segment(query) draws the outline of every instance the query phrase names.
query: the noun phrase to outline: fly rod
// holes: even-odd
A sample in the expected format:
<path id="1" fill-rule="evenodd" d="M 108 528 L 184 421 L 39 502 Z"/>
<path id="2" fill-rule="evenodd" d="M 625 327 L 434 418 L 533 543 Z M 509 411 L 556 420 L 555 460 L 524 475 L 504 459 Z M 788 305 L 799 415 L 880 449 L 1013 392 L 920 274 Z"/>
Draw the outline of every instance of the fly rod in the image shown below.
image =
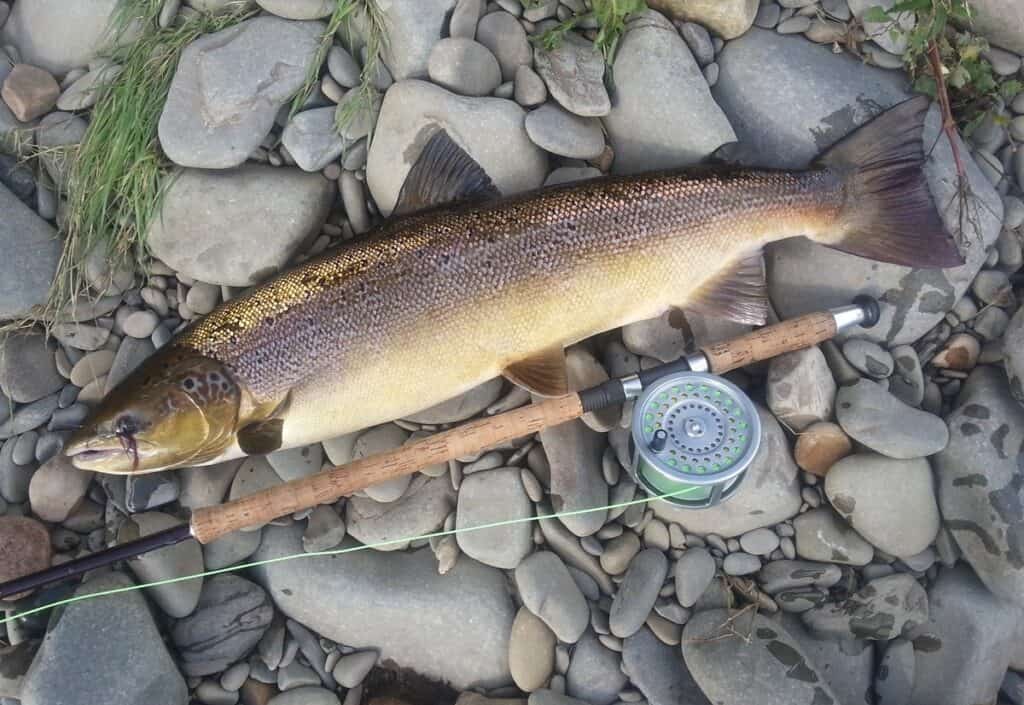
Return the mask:
<path id="1" fill-rule="evenodd" d="M 548 399 L 452 428 L 401 447 L 278 485 L 221 505 L 196 509 L 190 522 L 0 584 L 0 599 L 193 538 L 205 545 L 233 531 L 262 524 L 322 504 L 329 504 L 372 485 L 533 434 L 630 399 L 637 400 L 634 415 L 631 472 L 646 492 L 657 494 L 680 487 L 697 490 L 697 496 L 679 500 L 680 505 L 701 508 L 725 500 L 736 488 L 757 449 L 759 427 L 756 410 L 743 393 L 718 375 L 749 364 L 820 343 L 853 326 L 872 327 L 879 318 L 878 302 L 862 295 L 848 305 L 770 325 L 729 341 L 713 344 L 683 358 L 562 397 Z"/>

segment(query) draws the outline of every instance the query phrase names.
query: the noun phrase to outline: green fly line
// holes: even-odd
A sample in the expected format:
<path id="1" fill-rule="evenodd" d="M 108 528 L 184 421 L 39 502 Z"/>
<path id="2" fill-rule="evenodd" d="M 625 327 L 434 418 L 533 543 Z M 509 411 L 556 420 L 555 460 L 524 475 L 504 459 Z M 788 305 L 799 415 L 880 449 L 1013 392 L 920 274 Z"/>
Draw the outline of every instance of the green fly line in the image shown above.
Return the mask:
<path id="1" fill-rule="evenodd" d="M 156 587 L 303 558 L 334 556 L 370 549 L 375 549 L 397 544 L 410 543 L 464 533 L 550 519 L 558 519 L 602 511 L 618 509 L 684 495 L 702 488 L 691 486 L 668 493 L 648 496 L 622 502 L 587 508 L 506 520 L 465 527 L 437 531 L 414 536 L 315 552 L 302 552 L 210 570 L 182 576 L 72 596 L 0 618 L 0 625 L 51 609 L 86 600 Z"/>

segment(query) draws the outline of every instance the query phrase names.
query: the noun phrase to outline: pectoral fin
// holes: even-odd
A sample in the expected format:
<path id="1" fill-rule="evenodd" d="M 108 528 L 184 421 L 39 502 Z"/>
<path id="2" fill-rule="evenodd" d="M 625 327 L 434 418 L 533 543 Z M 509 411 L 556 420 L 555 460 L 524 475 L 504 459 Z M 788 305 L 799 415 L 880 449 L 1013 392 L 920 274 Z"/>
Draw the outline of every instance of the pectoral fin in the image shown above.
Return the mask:
<path id="1" fill-rule="evenodd" d="M 705 282 L 698 290 L 694 292 L 683 308 L 708 316 L 718 316 L 740 323 L 755 325 L 761 325 L 766 322 L 768 309 L 767 290 L 762 253 L 758 251 L 735 262 Z"/>
<path id="2" fill-rule="evenodd" d="M 278 450 L 282 444 L 283 419 L 268 419 L 268 420 L 247 425 L 236 434 L 237 441 L 242 451 L 250 455 L 264 455 Z"/>
<path id="3" fill-rule="evenodd" d="M 550 397 L 562 396 L 568 393 L 568 383 L 564 350 L 560 347 L 553 347 L 536 355 L 508 366 L 503 371 L 503 375 L 512 382 L 539 396 Z"/>
<path id="4" fill-rule="evenodd" d="M 397 200 L 393 213 L 397 215 L 407 214 L 431 206 L 461 200 L 491 198 L 501 196 L 484 169 L 455 143 L 445 130 L 441 129 L 432 136 L 423 149 L 407 175 Z"/>
<path id="5" fill-rule="evenodd" d="M 283 440 L 283 432 L 284 416 L 291 403 L 291 396 L 290 391 L 266 417 L 243 426 L 236 434 L 238 444 L 242 451 L 249 455 L 263 455 L 271 453 L 281 448 Z"/>

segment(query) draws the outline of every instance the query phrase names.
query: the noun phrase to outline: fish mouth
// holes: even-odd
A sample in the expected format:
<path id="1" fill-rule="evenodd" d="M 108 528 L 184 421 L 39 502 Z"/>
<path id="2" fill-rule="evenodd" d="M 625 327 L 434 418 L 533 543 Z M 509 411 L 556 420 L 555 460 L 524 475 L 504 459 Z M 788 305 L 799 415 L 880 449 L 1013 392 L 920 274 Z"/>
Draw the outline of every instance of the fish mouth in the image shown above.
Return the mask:
<path id="1" fill-rule="evenodd" d="M 139 467 L 144 466 L 147 455 L 144 443 L 137 440 L 134 453 L 128 451 L 117 437 L 80 439 L 73 438 L 64 448 L 64 453 L 76 469 L 114 474 L 135 474 L 140 472 Z"/>

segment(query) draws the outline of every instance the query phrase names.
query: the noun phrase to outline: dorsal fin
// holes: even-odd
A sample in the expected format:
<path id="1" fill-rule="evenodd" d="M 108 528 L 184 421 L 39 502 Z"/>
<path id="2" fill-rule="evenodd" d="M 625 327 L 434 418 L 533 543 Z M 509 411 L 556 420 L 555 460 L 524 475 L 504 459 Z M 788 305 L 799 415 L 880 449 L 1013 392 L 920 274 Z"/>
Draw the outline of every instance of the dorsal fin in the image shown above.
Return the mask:
<path id="1" fill-rule="evenodd" d="M 440 129 L 429 140 L 408 173 L 397 200 L 393 213 L 397 215 L 407 214 L 427 207 L 460 200 L 499 197 L 500 193 L 482 167 L 454 142 L 444 129 Z"/>
<path id="2" fill-rule="evenodd" d="M 723 317 L 736 322 L 754 325 L 762 325 L 766 322 L 768 310 L 766 281 L 762 253 L 758 251 L 738 260 L 727 267 L 706 282 L 694 292 L 684 308 L 704 315 Z"/>
<path id="3" fill-rule="evenodd" d="M 568 381 L 564 350 L 559 345 L 510 365 L 503 370 L 503 375 L 512 382 L 539 396 L 550 397 L 562 396 L 568 393 Z"/>

